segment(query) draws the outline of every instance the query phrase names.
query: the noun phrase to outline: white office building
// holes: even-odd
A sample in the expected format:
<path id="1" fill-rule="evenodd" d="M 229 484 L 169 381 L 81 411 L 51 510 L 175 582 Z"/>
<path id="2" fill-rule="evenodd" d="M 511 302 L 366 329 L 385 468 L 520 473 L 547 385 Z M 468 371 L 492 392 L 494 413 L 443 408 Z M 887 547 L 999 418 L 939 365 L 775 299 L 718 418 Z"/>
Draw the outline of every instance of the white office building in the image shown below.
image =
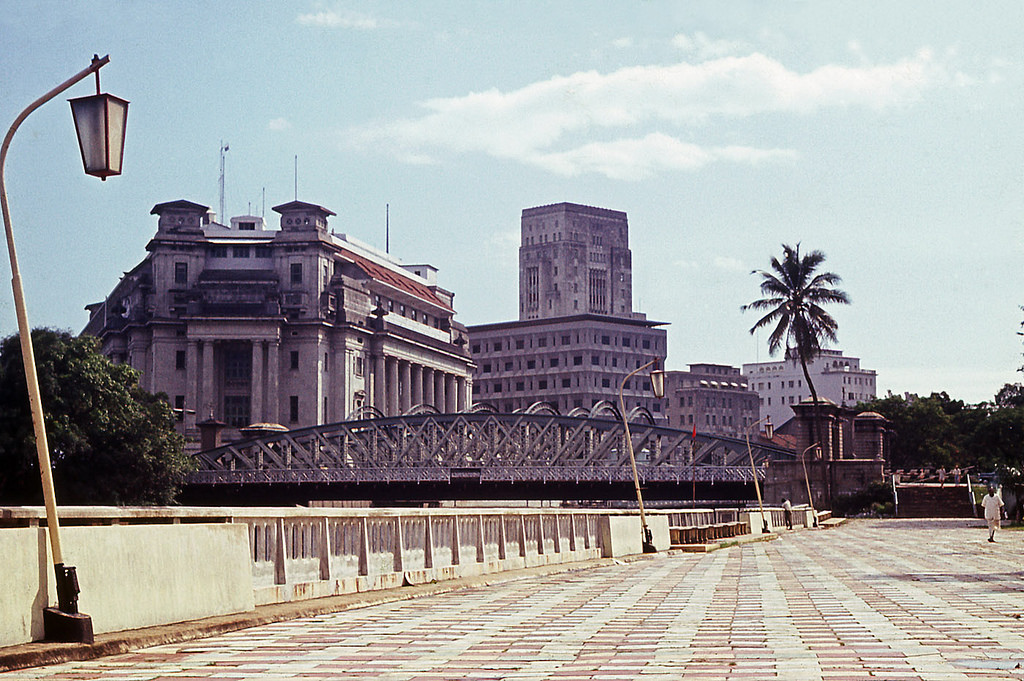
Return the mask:
<path id="1" fill-rule="evenodd" d="M 788 349 L 785 358 L 773 361 L 743 364 L 743 373 L 751 389 L 757 392 L 760 398 L 760 413 L 762 417 L 770 416 L 773 424 L 778 426 L 790 420 L 794 414 L 792 406 L 812 397 L 796 352 Z M 823 350 L 808 365 L 808 370 L 819 398 L 830 400 L 840 406 L 853 407 L 858 403 L 873 400 L 876 396 L 877 383 L 875 370 L 861 369 L 860 358 L 844 356 L 841 350 Z"/>

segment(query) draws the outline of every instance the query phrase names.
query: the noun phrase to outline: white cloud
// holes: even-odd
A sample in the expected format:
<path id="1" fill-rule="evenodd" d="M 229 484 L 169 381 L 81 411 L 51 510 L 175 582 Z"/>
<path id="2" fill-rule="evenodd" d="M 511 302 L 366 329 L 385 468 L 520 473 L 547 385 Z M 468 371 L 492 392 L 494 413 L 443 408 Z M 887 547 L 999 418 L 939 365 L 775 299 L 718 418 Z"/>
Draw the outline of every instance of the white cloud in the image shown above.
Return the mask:
<path id="1" fill-rule="evenodd" d="M 290 129 L 292 127 L 290 122 L 286 118 L 280 117 L 269 121 L 268 125 L 268 129 L 272 131 L 282 131 Z"/>
<path id="2" fill-rule="evenodd" d="M 380 27 L 380 22 L 373 17 L 356 12 L 348 11 L 322 10 L 317 12 L 302 14 L 297 17 L 297 22 L 302 25 L 326 28 L 338 28 L 349 29 L 372 30 Z"/>
<path id="3" fill-rule="evenodd" d="M 749 164 L 792 160 L 798 156 L 794 150 L 765 148 L 740 143 L 725 147 L 705 146 L 683 141 L 677 129 L 721 119 L 741 119 L 776 113 L 808 115 L 832 108 L 856 106 L 879 109 L 917 100 L 923 91 L 949 79 L 930 53 L 926 51 L 892 64 L 854 67 L 830 64 L 801 74 L 762 54 L 717 59 L 700 63 L 626 67 L 606 74 L 590 71 L 555 77 L 506 92 L 495 89 L 421 102 L 421 116 L 366 127 L 348 134 L 353 143 L 386 149 L 401 159 L 428 163 L 447 153 L 483 153 L 496 158 L 514 160 L 563 175 L 595 173 L 618 179 L 641 179 L 660 172 L 698 169 L 716 161 Z"/>
<path id="4" fill-rule="evenodd" d="M 739 41 L 713 40 L 702 32 L 698 32 L 691 36 L 681 33 L 672 38 L 672 45 L 687 54 L 692 54 L 700 59 L 709 59 L 747 52 L 751 49 L 747 44 Z"/>
<path id="5" fill-rule="evenodd" d="M 634 42 L 631 37 L 622 37 L 612 41 L 612 46 L 621 49 L 632 47 Z"/>
<path id="6" fill-rule="evenodd" d="M 750 268 L 745 266 L 741 261 L 733 257 L 725 256 L 716 256 L 713 260 L 713 264 L 715 268 L 728 272 L 749 272 Z"/>

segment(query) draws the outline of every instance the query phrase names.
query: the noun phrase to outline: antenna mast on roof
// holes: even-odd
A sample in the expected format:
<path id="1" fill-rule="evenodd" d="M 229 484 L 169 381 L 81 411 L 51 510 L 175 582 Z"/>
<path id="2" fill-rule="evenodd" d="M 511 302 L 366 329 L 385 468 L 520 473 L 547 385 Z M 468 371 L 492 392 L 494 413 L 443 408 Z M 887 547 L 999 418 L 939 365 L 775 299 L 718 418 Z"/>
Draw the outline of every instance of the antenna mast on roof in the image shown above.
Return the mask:
<path id="1" fill-rule="evenodd" d="M 297 201 L 297 155 L 295 155 L 294 160 L 294 200 Z"/>
<path id="2" fill-rule="evenodd" d="M 225 153 L 229 150 L 229 146 L 222 139 L 220 147 L 220 165 L 219 188 L 219 205 L 220 213 L 219 217 L 222 224 L 226 224 L 225 209 Z"/>
<path id="3" fill-rule="evenodd" d="M 385 250 L 386 254 L 389 254 L 389 205 L 390 204 L 386 203 L 386 221 Z"/>

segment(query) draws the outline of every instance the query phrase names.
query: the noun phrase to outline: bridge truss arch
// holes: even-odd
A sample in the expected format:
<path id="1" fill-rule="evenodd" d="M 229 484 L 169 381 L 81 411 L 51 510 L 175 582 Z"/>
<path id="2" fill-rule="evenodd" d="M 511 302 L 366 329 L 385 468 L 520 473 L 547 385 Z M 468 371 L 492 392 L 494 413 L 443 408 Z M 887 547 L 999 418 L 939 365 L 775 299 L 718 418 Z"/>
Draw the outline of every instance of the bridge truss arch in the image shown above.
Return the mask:
<path id="1" fill-rule="evenodd" d="M 403 416 L 359 419 L 266 435 L 198 453 L 198 469 L 189 479 L 190 486 L 222 485 L 443 483 L 466 481 L 509 484 L 594 483 L 632 483 L 632 477 L 622 419 L 551 414 L 546 408 L 518 413 L 493 413 L 485 410 L 465 413 L 411 413 Z M 658 426 L 641 417 L 629 423 L 641 483 L 722 482 L 749 483 L 754 479 L 744 439 L 708 435 Z M 759 478 L 764 478 L 764 464 L 773 459 L 793 459 L 793 451 L 763 443 L 751 443 Z"/>

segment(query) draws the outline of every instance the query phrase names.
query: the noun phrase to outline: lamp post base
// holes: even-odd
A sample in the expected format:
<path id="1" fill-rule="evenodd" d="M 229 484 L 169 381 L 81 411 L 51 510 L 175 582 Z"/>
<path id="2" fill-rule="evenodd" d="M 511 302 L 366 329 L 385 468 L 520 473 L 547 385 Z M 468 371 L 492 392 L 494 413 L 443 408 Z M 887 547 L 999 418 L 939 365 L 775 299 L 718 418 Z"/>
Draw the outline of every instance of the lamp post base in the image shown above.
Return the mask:
<path id="1" fill-rule="evenodd" d="M 43 609 L 44 638 L 48 641 L 85 643 L 90 644 L 94 642 L 93 624 L 90 615 L 79 613 L 68 613 L 54 607 L 48 607 Z"/>

